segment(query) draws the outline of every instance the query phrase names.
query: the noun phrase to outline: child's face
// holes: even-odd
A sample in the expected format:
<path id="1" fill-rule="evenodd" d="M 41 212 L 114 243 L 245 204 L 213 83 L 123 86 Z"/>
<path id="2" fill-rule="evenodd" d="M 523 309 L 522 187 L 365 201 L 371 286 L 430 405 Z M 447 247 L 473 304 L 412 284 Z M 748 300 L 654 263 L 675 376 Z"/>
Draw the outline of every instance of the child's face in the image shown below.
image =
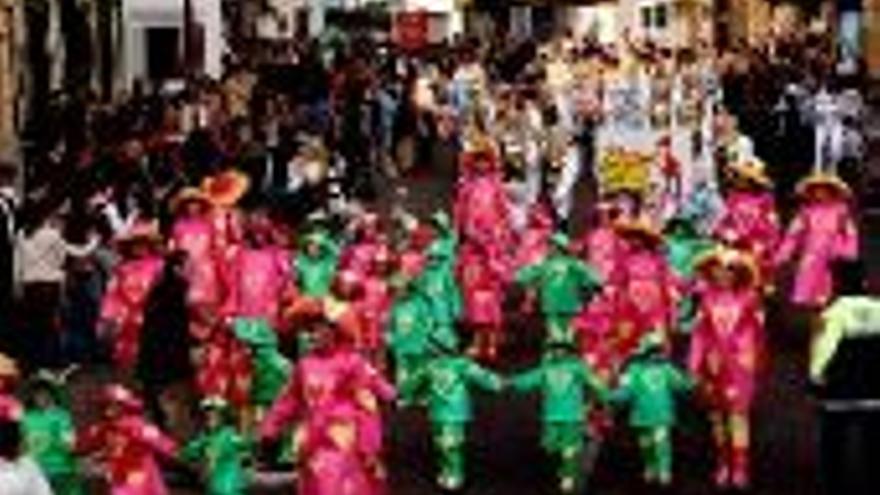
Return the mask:
<path id="1" fill-rule="evenodd" d="M 43 390 L 38 390 L 34 396 L 34 402 L 35 406 L 39 409 L 48 409 L 54 405 L 54 401 L 51 395 L 47 391 Z"/>
<path id="2" fill-rule="evenodd" d="M 731 269 L 723 267 L 717 267 L 714 272 L 715 279 L 720 287 L 727 289 L 733 287 L 735 279 L 733 271 Z"/>

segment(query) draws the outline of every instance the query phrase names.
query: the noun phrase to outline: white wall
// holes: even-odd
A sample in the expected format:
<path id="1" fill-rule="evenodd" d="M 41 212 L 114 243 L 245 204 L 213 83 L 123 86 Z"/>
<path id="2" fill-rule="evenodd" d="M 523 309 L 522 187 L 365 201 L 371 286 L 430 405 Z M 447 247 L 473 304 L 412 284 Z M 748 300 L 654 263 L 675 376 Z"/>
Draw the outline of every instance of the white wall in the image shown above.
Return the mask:
<path id="1" fill-rule="evenodd" d="M 184 0 L 125 0 L 123 4 L 124 48 L 123 65 L 124 82 L 128 88 L 134 79 L 145 76 L 147 63 L 146 30 L 150 28 L 177 28 L 181 30 L 181 42 L 184 22 Z M 220 0 L 192 0 L 194 20 L 204 28 L 204 73 L 212 77 L 220 77 L 222 69 L 222 56 L 226 48 L 222 34 L 223 30 Z"/>

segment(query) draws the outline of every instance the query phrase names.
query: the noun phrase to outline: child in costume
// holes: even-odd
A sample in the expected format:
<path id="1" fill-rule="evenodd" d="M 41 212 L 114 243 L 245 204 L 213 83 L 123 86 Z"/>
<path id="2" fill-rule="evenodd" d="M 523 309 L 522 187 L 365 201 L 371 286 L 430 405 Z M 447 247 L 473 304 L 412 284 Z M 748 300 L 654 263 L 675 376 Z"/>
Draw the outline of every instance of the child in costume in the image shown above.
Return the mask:
<path id="1" fill-rule="evenodd" d="M 426 296 L 415 282 L 402 273 L 393 281 L 396 291 L 395 299 L 389 316 L 388 329 L 388 342 L 393 358 L 395 374 L 395 382 L 399 395 L 399 402 L 403 405 L 409 405 L 416 399 L 414 380 L 430 357 L 429 337 L 432 332 L 431 306 Z"/>
<path id="2" fill-rule="evenodd" d="M 365 212 L 352 222 L 354 238 L 352 243 L 348 245 L 341 255 L 340 268 L 357 274 L 365 278 L 371 270 L 374 260 L 379 252 L 388 249 L 386 240 L 380 228 L 379 216 L 371 212 Z"/>
<path id="3" fill-rule="evenodd" d="M 540 262 L 547 254 L 549 250 L 550 240 L 554 230 L 552 215 L 547 205 L 539 199 L 529 207 L 525 230 L 520 234 L 514 262 L 515 268 L 520 268 Z"/>
<path id="4" fill-rule="evenodd" d="M 384 245 L 375 251 L 374 255 L 362 276 L 362 295 L 355 304 L 356 310 L 360 312 L 363 322 L 361 334 L 357 336 L 355 346 L 375 363 L 381 364 L 383 355 L 384 343 L 384 331 L 386 327 L 392 303 L 393 296 L 388 280 L 394 268 L 395 260 L 391 250 Z"/>
<path id="5" fill-rule="evenodd" d="M 580 243 L 579 250 L 582 254 L 582 258 L 595 268 L 602 280 L 609 280 L 617 262 L 617 258 L 620 253 L 621 242 L 614 226 L 622 214 L 620 207 L 610 200 L 604 200 L 597 205 L 598 223 L 585 234 Z"/>
<path id="6" fill-rule="evenodd" d="M 617 388 L 612 392 L 611 401 L 616 404 L 629 406 L 629 425 L 637 433 L 644 464 L 644 478 L 647 483 L 668 486 L 672 481 L 672 430 L 676 424 L 675 405 L 675 394 L 691 389 L 691 380 L 663 353 L 664 341 L 661 333 L 651 333 L 645 337 L 632 359 L 624 367 Z"/>
<path id="7" fill-rule="evenodd" d="M 849 202 L 851 195 L 849 187 L 841 180 L 834 176 L 818 174 L 807 178 L 798 185 L 797 192 L 802 202 L 797 215 L 790 225 L 776 258 L 777 262 L 782 263 L 793 258 L 799 250 L 800 254 L 791 300 L 794 304 L 812 309 L 821 309 L 832 299 L 833 285 L 831 267 L 835 261 L 858 258 L 858 233 Z"/>
<path id="8" fill-rule="evenodd" d="M 455 346 L 441 340 L 432 340 L 431 345 L 435 353 L 414 379 L 417 389 L 426 391 L 426 400 L 438 462 L 437 484 L 443 489 L 453 491 L 459 490 L 464 486 L 466 473 L 465 462 L 465 448 L 468 424 L 473 420 L 470 386 L 475 386 L 497 392 L 503 388 L 503 379 L 456 352 Z"/>
<path id="9" fill-rule="evenodd" d="M 540 262 L 520 269 L 516 274 L 515 279 L 517 283 L 538 290 L 541 308 L 546 324 L 545 344 L 558 343 L 574 343 L 574 335 L 570 320 L 580 311 L 584 301 L 584 292 L 593 293 L 601 287 L 601 280 L 591 267 L 568 253 L 570 241 L 567 236 L 561 233 L 555 233 L 551 239 L 552 247 L 547 257 Z"/>
<path id="10" fill-rule="evenodd" d="M 77 439 L 76 451 L 92 455 L 104 464 L 111 495 L 164 495 L 168 493 L 157 464 L 157 457 L 172 458 L 176 452 L 176 443 L 142 417 L 142 403 L 131 391 L 119 385 L 111 385 L 106 387 L 103 393 L 104 417 L 96 423 L 88 427 Z"/>
<path id="11" fill-rule="evenodd" d="M 704 256 L 697 264 L 699 278 L 699 306 L 693 331 L 689 359 L 689 371 L 708 402 L 716 447 L 717 465 L 715 480 L 718 487 L 746 488 L 749 483 L 750 416 L 755 392 L 759 358 L 762 347 L 764 317 L 759 288 L 759 272 L 749 255 L 725 247 Z"/>
<path id="12" fill-rule="evenodd" d="M 428 261 L 422 272 L 416 281 L 420 291 L 426 296 L 431 311 L 431 338 L 447 343 L 451 347 L 458 347 L 458 336 L 456 332 L 456 325 L 461 316 L 463 308 L 462 296 L 455 276 L 456 254 L 458 245 L 456 236 L 452 230 L 448 216 L 442 212 L 438 212 L 432 217 L 432 222 L 437 232 L 434 240 L 428 249 Z"/>
<path id="13" fill-rule="evenodd" d="M 542 395 L 542 447 L 557 463 L 557 480 L 560 491 L 564 493 L 574 493 L 582 483 L 581 468 L 586 435 L 585 420 L 589 415 L 590 403 L 585 392 L 603 402 L 607 402 L 608 391 L 589 367 L 574 351 L 574 347 L 566 343 L 553 343 L 550 347 L 542 362 L 538 367 L 514 377 L 510 382 L 513 388 L 520 391 L 540 390 Z"/>
<path id="14" fill-rule="evenodd" d="M 643 221 L 619 223 L 616 229 L 623 243 L 617 266 L 609 281 L 613 295 L 611 296 L 615 307 L 615 320 L 622 329 L 621 322 L 625 322 L 630 331 L 625 335 L 618 335 L 620 341 L 629 343 L 623 346 L 630 351 L 625 353 L 624 358 L 636 347 L 643 336 L 654 331 L 660 331 L 666 338 L 677 322 L 677 309 L 676 302 L 680 293 L 680 282 L 670 268 L 662 249 L 663 239 L 659 232 Z"/>
<path id="15" fill-rule="evenodd" d="M 764 163 L 754 158 L 733 163 L 727 167 L 732 177 L 731 189 L 724 198 L 724 208 L 713 229 L 714 236 L 729 246 L 746 251 L 757 261 L 763 286 L 768 290 L 772 289 L 775 275 L 774 256 L 781 237 L 779 221 L 772 189 L 772 182 L 766 174 Z"/>
<path id="16" fill-rule="evenodd" d="M 700 235 L 693 220 L 689 217 L 679 216 L 671 219 L 667 222 L 664 233 L 667 260 L 677 278 L 685 283 L 691 280 L 694 274 L 696 261 L 713 248 L 714 242 L 710 239 Z M 694 298 L 689 291 L 683 290 L 678 302 L 678 312 L 677 327 L 683 332 L 689 332 L 696 309 Z"/>
<path id="17" fill-rule="evenodd" d="M 203 400 L 201 406 L 205 416 L 205 430 L 185 445 L 180 454 L 181 459 L 190 463 L 198 463 L 202 465 L 206 482 L 206 495 L 242 495 L 246 493 L 248 482 L 245 465 L 249 452 L 249 442 L 236 431 L 229 421 L 231 414 L 228 403 L 220 397 L 214 397 Z"/>
<path id="18" fill-rule="evenodd" d="M 227 169 L 206 178 L 202 181 L 201 190 L 210 201 L 212 206 L 209 216 L 212 223 L 215 253 L 219 259 L 227 261 L 233 258 L 244 237 L 243 220 L 239 210 L 235 206 L 248 190 L 250 186 L 250 180 L 246 174 L 234 169 Z"/>
<path id="19" fill-rule="evenodd" d="M 463 153 L 460 162 L 461 171 L 455 196 L 453 215 L 455 224 L 461 236 L 462 243 L 466 244 L 473 243 L 481 245 L 491 258 L 507 260 L 513 240 L 513 226 L 511 216 L 512 205 L 502 180 L 499 159 L 493 143 L 487 136 L 481 135 L 472 140 L 470 149 Z"/>
<path id="20" fill-rule="evenodd" d="M 332 282 L 335 276 L 339 262 L 340 250 L 340 245 L 326 230 L 320 229 L 314 231 L 307 235 L 301 252 L 297 253 L 294 264 L 295 273 L 300 295 L 310 297 L 322 297 L 329 294 Z"/>
<path id="21" fill-rule="evenodd" d="M 131 372 L 137 363 L 140 345 L 141 330 L 144 318 L 144 311 L 149 293 L 162 272 L 163 260 L 151 247 L 155 245 L 159 239 L 158 224 L 145 222 L 138 222 L 116 239 L 116 248 L 125 260 L 115 267 L 101 304 L 101 322 L 99 327 L 113 333 L 113 351 L 114 363 L 119 369 Z"/>
<path id="22" fill-rule="evenodd" d="M 473 344 L 468 353 L 472 357 L 489 362 L 496 361 L 503 336 L 503 316 L 502 307 L 504 296 L 504 287 L 505 271 L 496 260 L 490 257 L 488 252 L 480 244 L 468 243 L 461 248 L 458 259 L 458 278 L 464 298 L 463 303 L 463 323 L 473 332 Z"/>
<path id="23" fill-rule="evenodd" d="M 63 405 L 66 401 L 62 399 L 64 379 L 42 371 L 30 381 L 30 407 L 26 410 L 22 422 L 22 426 L 27 452 L 35 459 L 50 483 L 55 495 L 83 495 L 85 492 L 77 461 L 73 452 L 75 444 L 75 431 L 71 414 Z"/>

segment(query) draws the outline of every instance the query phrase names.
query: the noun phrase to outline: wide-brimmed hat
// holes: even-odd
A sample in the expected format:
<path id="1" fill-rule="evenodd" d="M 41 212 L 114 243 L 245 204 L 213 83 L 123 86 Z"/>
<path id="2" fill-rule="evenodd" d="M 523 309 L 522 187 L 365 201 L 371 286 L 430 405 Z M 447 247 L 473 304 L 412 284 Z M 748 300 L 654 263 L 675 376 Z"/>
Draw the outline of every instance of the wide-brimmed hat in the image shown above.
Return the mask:
<path id="1" fill-rule="evenodd" d="M 757 265 L 751 256 L 740 250 L 727 247 L 719 247 L 703 255 L 697 259 L 694 266 L 697 273 L 708 279 L 714 279 L 714 274 L 716 269 L 721 268 L 734 271 L 736 275 L 737 280 L 740 285 L 753 286 L 759 282 L 759 271 Z"/>
<path id="2" fill-rule="evenodd" d="M 143 410 L 143 403 L 131 390 L 119 384 L 106 385 L 102 393 L 102 398 L 105 404 L 118 406 L 123 410 L 127 412 L 139 412 Z"/>
<path id="3" fill-rule="evenodd" d="M 250 186 L 250 178 L 242 172 L 233 169 L 205 178 L 201 185 L 201 189 L 205 195 L 214 205 L 226 207 L 235 205 L 247 191 Z"/>
<path id="4" fill-rule="evenodd" d="M 179 212 L 183 206 L 193 202 L 199 203 L 206 208 L 212 205 L 211 199 L 199 188 L 193 187 L 185 187 L 178 192 L 169 205 L 172 212 L 175 213 Z"/>
<path id="5" fill-rule="evenodd" d="M 819 189 L 825 189 L 840 198 L 851 198 L 852 192 L 848 184 L 839 177 L 833 174 L 823 173 L 815 173 L 801 180 L 796 187 L 796 195 L 803 199 L 810 199 Z"/>
<path id="6" fill-rule="evenodd" d="M 626 239 L 635 239 L 645 241 L 649 246 L 656 247 L 662 245 L 663 237 L 659 230 L 645 220 L 628 221 L 618 222 L 615 226 L 616 232 L 622 237 Z"/>
<path id="7" fill-rule="evenodd" d="M 752 157 L 747 159 L 728 165 L 727 169 L 734 177 L 742 179 L 764 188 L 769 188 L 774 184 L 768 175 L 767 176 L 765 163 L 757 158 Z"/>

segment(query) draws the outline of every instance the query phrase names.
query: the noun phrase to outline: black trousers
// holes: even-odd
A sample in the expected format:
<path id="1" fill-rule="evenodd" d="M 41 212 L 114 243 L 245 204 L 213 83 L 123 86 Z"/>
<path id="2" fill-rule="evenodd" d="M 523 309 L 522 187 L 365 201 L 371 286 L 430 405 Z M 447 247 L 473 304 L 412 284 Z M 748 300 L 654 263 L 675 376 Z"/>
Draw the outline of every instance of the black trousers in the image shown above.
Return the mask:
<path id="1" fill-rule="evenodd" d="M 61 333 L 60 306 L 63 286 L 59 283 L 34 282 L 23 285 L 22 316 L 18 330 L 19 353 L 23 359 L 22 365 L 28 369 L 57 368 L 63 365 L 61 346 Z"/>

